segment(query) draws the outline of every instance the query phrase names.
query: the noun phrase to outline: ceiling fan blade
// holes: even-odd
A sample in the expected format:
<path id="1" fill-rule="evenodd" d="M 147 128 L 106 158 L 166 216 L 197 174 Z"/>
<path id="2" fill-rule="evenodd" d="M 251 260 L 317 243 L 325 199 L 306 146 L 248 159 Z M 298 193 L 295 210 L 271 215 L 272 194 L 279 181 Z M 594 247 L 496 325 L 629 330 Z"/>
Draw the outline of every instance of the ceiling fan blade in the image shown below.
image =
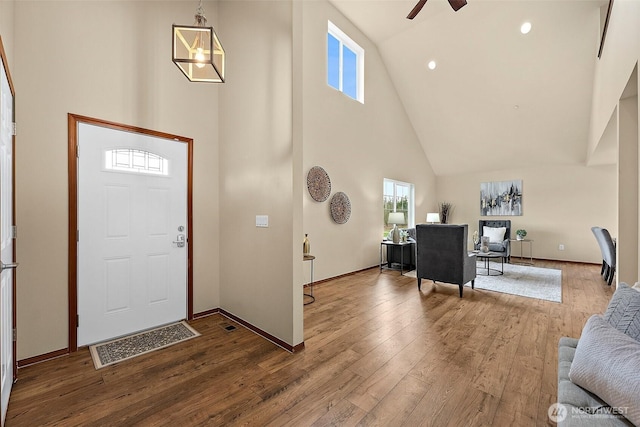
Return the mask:
<path id="1" fill-rule="evenodd" d="M 411 11 L 407 17 L 407 19 L 414 19 L 417 14 L 418 14 L 425 4 L 427 0 L 419 0 L 418 2 Z M 465 1 L 466 3 L 466 0 L 462 0 Z M 449 0 L 452 1 L 454 0 Z"/>
<path id="2" fill-rule="evenodd" d="M 467 2 L 466 0 L 448 0 L 450 4 L 454 11 L 457 11 L 468 3 Z"/>

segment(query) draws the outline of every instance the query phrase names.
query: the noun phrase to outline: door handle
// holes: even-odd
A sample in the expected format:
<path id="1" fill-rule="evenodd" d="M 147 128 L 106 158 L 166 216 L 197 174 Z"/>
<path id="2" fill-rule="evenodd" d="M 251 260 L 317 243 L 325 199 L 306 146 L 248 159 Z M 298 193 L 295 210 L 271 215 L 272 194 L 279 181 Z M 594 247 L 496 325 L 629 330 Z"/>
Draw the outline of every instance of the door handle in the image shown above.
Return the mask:
<path id="1" fill-rule="evenodd" d="M 181 248 L 185 246 L 185 235 L 183 234 L 178 234 L 177 236 L 177 240 L 173 241 L 177 246 L 179 248 Z"/>
<path id="2" fill-rule="evenodd" d="M 6 264 L 0 261 L 0 271 L 4 271 L 6 269 L 13 269 L 17 268 L 19 264 L 17 263 L 10 263 Z"/>

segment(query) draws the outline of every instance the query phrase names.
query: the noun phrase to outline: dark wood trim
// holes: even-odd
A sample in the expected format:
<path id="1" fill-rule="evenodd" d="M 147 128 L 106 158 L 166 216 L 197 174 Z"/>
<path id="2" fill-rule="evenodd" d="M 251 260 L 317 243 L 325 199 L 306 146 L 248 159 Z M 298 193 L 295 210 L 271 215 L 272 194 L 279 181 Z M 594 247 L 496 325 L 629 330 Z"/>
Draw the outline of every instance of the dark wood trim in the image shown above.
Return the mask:
<path id="1" fill-rule="evenodd" d="M 21 368 L 38 363 L 39 363 L 57 358 L 68 355 L 70 349 L 66 348 L 36 356 L 24 359 L 18 361 L 18 366 Z"/>
<path id="2" fill-rule="evenodd" d="M 68 114 L 68 344 L 70 351 L 77 351 L 77 315 L 78 311 L 77 306 L 77 159 L 76 155 L 77 149 L 77 123 L 82 119 L 72 114 Z"/>
<path id="3" fill-rule="evenodd" d="M 4 66 L 8 81 L 11 93 L 15 98 L 15 90 L 9 70 L 8 60 L 7 59 L 1 35 L 0 37 L 0 57 Z M 15 116 L 15 112 L 14 110 L 14 114 Z"/>
<path id="4" fill-rule="evenodd" d="M 211 316 L 209 315 L 220 314 L 231 319 L 256 333 L 262 337 L 291 352 L 297 352 L 303 350 L 305 347 L 304 342 L 294 346 L 289 345 L 243 320 L 232 314 L 220 308 L 215 308 L 194 314 L 193 320 Z"/>
<path id="5" fill-rule="evenodd" d="M 210 316 L 215 314 L 219 314 L 220 313 L 220 309 L 218 308 L 214 308 L 216 309 L 212 309 L 197 313 L 196 312 L 193 316 L 193 320 L 202 318 Z"/>
<path id="6" fill-rule="evenodd" d="M 12 97 L 12 122 L 16 124 L 15 92 L 4 47 L 1 35 L 0 37 L 0 58 L 8 81 L 9 87 Z M 12 220 L 12 226 L 16 226 L 16 212 L 15 181 L 16 157 L 15 153 L 16 137 L 14 134 L 12 137 Z M 11 315 L 12 321 L 12 330 L 17 329 L 17 285 L 17 270 L 14 270 L 12 284 L 12 311 Z M 14 382 L 17 378 L 17 371 L 18 367 L 17 360 L 17 339 L 12 340 L 13 376 Z M 14 239 L 12 259 L 15 263 L 17 259 L 17 239 Z"/>
<path id="7" fill-rule="evenodd" d="M 223 309 L 218 308 L 215 308 L 200 312 L 194 314 L 193 319 L 198 319 L 210 316 L 216 314 L 220 314 L 238 323 L 262 337 L 291 352 L 295 352 L 302 351 L 305 347 L 304 342 L 294 346 L 287 344 L 254 326 Z M 69 349 L 62 349 L 56 351 L 18 361 L 18 366 L 22 367 L 63 356 L 69 353 Z M 592 263 L 576 261 L 565 261 L 551 260 L 540 258 L 534 258 L 534 261 L 547 262 L 560 262 L 571 265 L 600 265 L 597 263 Z M 376 268 L 380 266 L 371 267 L 340 275 L 313 283 L 327 282 L 340 278 Z"/>
<path id="8" fill-rule="evenodd" d="M 293 346 L 266 332 L 244 320 L 230 313 L 223 309 L 219 309 L 220 314 L 238 323 L 257 334 L 266 339 L 288 351 L 293 353 L 304 349 L 304 342 L 298 344 Z"/>
<path id="9" fill-rule="evenodd" d="M 88 123 L 94 125 L 127 132 L 140 133 L 165 139 L 169 139 L 187 143 L 192 143 L 193 139 L 172 134 L 140 127 L 118 123 L 86 116 L 69 113 L 68 115 L 73 117 L 76 122 Z"/>
<path id="10" fill-rule="evenodd" d="M 600 263 L 596 263 L 580 261 L 560 260 L 556 259 L 540 258 L 533 258 L 533 261 L 550 262 L 559 262 L 578 265 L 600 265 Z M 514 257 L 512 254 L 512 258 L 516 258 L 519 259 L 519 257 Z M 517 263 L 513 263 L 513 264 L 518 265 Z M 525 259 L 529 259 L 526 256 Z M 534 267 L 537 265 L 533 265 Z"/>
<path id="11" fill-rule="evenodd" d="M 613 5 L 614 1 L 615 0 L 609 0 L 608 8 L 602 33 L 600 43 L 598 54 L 598 58 L 600 58 L 602 54 L 606 37 L 607 32 Z"/>
<path id="12" fill-rule="evenodd" d="M 78 350 L 77 337 L 77 326 L 76 321 L 78 312 L 77 301 L 77 254 L 77 183 L 78 179 L 77 172 L 77 127 L 79 123 L 86 123 L 94 125 L 127 132 L 132 132 L 187 143 L 187 160 L 188 164 L 187 175 L 187 237 L 188 241 L 187 250 L 187 320 L 193 319 L 193 194 L 193 139 L 171 134 L 80 115 L 68 113 L 68 178 L 69 182 L 68 189 L 69 194 L 68 205 L 69 213 L 68 228 L 68 244 L 69 248 L 68 271 L 68 302 L 69 312 L 68 321 L 69 351 L 74 352 Z"/>
<path id="13" fill-rule="evenodd" d="M 431 417 L 433 425 L 548 425 L 548 402 L 556 400 L 558 337 L 578 337 L 585 320 L 594 313 L 603 312 L 615 290 L 601 283 L 600 268 L 552 262 L 539 265 L 563 271 L 563 304 L 497 293 L 474 292 L 474 299 L 459 299 L 454 286 L 421 296 L 396 272 L 372 270 L 341 280 L 351 282 L 353 286 L 342 286 L 338 280 L 323 301 L 305 306 L 305 327 L 310 342 L 322 340 L 322 346 L 311 345 L 300 353 L 290 354 L 223 316 L 212 316 L 193 322 L 203 337 L 96 372 L 88 350 L 20 370 L 22 378 L 14 389 L 7 416 L 7 426 L 72 425 L 108 425 L 124 419 L 120 424 L 152 425 L 174 418 L 176 425 L 199 423 L 245 425 L 284 424 L 283 420 L 302 420 L 301 425 L 327 424 L 326 420 L 373 420 L 377 419 L 406 420 L 415 406 L 414 416 Z M 376 389 L 397 390 L 407 383 L 406 369 L 399 375 L 389 375 L 389 366 L 399 359 L 413 361 L 414 370 L 422 369 L 432 386 L 413 386 L 409 400 L 392 391 L 356 413 L 339 410 L 352 407 L 350 400 L 370 397 L 361 377 L 350 372 L 340 376 L 346 363 L 365 368 L 369 378 L 379 379 Z M 374 301 L 381 285 L 389 292 L 386 301 L 410 301 L 376 313 L 376 320 L 363 328 L 362 322 L 371 317 L 369 302 Z M 406 342 L 406 330 L 424 328 L 424 323 L 448 326 L 431 328 L 428 334 L 414 333 L 410 345 L 390 351 L 385 342 Z M 467 397 L 483 399 L 481 412 L 451 411 Z M 483 375 L 494 396 L 468 387 L 474 372 Z M 327 306 L 335 307 L 331 315 L 343 320 L 332 325 L 332 337 L 324 336 Z M 464 310 L 465 319 L 482 319 L 475 322 L 450 322 L 451 313 Z M 257 400 L 241 391 L 225 395 L 224 390 L 262 390 Z M 388 329 L 397 319 L 405 319 L 408 327 Z M 345 353 L 345 336 L 349 346 L 371 351 Z M 224 322 L 237 326 L 238 330 L 229 333 Z M 525 383 L 526 393 L 511 393 Z M 354 334 L 356 324 L 369 333 Z M 464 337 L 464 342 L 451 343 L 453 337 Z M 435 397 L 448 392 L 448 400 Z M 532 349 L 524 358 L 521 349 Z M 468 351 L 472 348 L 492 351 Z"/>
<path id="14" fill-rule="evenodd" d="M 315 286 L 341 278 L 351 276 L 361 272 L 376 268 L 380 268 L 379 264 L 374 266 L 368 267 L 339 275 L 328 278 L 323 279 L 316 281 L 315 280 L 313 284 L 314 288 Z M 308 284 L 304 286 L 306 287 Z"/>
<path id="15" fill-rule="evenodd" d="M 194 237 L 193 228 L 193 139 L 186 140 L 188 150 L 187 191 L 187 256 L 187 320 L 191 320 L 194 318 L 193 309 L 193 264 L 192 266 L 193 254 Z"/>

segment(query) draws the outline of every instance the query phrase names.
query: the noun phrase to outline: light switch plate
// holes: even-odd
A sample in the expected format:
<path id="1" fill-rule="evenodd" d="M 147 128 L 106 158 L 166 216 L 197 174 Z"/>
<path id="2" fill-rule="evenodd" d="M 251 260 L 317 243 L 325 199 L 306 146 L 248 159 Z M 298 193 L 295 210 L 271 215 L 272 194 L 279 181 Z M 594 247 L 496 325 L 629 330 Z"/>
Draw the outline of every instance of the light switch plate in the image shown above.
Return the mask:
<path id="1" fill-rule="evenodd" d="M 268 215 L 256 215 L 256 227 L 268 227 Z"/>

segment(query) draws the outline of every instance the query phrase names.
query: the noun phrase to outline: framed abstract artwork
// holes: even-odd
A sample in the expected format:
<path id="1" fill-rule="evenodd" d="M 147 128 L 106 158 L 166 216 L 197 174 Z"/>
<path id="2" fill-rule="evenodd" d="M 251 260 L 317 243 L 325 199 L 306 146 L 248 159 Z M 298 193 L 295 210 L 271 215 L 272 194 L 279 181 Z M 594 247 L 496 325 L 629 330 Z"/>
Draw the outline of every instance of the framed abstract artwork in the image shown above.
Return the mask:
<path id="1" fill-rule="evenodd" d="M 509 181 L 489 182 L 480 184 L 480 206 L 481 216 L 522 216 L 522 180 L 513 180 Z"/>

